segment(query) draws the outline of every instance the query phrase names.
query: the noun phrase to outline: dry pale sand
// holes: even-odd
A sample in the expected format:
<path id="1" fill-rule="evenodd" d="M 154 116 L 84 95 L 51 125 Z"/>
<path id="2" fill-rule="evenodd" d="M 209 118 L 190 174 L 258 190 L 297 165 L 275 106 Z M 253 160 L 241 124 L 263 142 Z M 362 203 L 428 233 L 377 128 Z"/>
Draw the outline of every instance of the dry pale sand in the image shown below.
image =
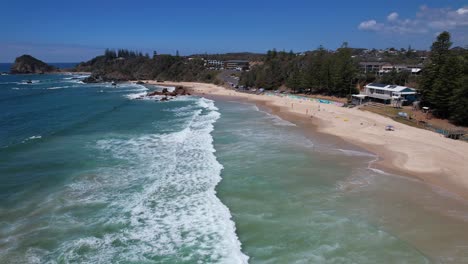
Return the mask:
<path id="1" fill-rule="evenodd" d="M 438 186 L 457 194 L 465 199 L 468 199 L 468 144 L 465 142 L 448 139 L 434 132 L 416 128 L 399 123 L 389 118 L 354 108 L 350 109 L 328 104 L 321 104 L 315 101 L 309 101 L 277 96 L 258 95 L 241 93 L 211 84 L 182 82 L 178 83 L 169 82 L 161 83 L 151 82 L 160 85 L 180 85 L 190 88 L 193 93 L 201 95 L 211 95 L 232 96 L 249 100 L 273 107 L 279 107 L 281 112 L 298 114 L 316 124 L 318 131 L 336 136 L 370 151 L 380 157 L 376 166 L 392 172 L 403 172 L 432 185 Z M 395 131 L 385 131 L 386 124 L 395 126 Z"/>

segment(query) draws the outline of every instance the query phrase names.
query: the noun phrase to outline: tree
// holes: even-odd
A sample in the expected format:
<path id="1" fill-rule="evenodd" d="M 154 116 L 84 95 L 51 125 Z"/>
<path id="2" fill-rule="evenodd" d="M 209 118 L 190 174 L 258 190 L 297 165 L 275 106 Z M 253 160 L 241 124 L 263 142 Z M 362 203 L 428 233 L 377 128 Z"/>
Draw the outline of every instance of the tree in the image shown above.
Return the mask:
<path id="1" fill-rule="evenodd" d="M 459 81 L 453 91 L 453 95 L 451 99 L 450 106 L 451 115 L 450 116 L 451 121 L 457 124 L 468 126 L 468 64 L 468 52 L 466 49 L 463 55 L 458 57 L 458 62 L 461 69 Z"/>
<path id="2" fill-rule="evenodd" d="M 450 56 L 449 49 L 451 45 L 450 38 L 450 34 L 447 32 L 442 32 L 437 38 L 437 40 L 431 45 L 431 53 L 428 65 L 426 65 L 424 73 L 421 80 L 421 85 L 420 85 L 423 103 L 433 107 L 436 115 L 443 117 L 447 117 L 448 113 L 448 99 L 451 95 L 451 88 L 444 83 L 452 76 L 443 76 L 449 68 L 447 64 L 448 58 Z"/>
<path id="3" fill-rule="evenodd" d="M 448 118 L 452 121 L 458 124 L 468 124 L 468 111 L 466 110 L 468 106 L 468 98 L 467 75 L 468 71 L 466 50 L 464 56 L 457 55 L 450 50 L 451 44 L 449 32 L 442 32 L 431 46 L 431 52 L 428 65 L 425 68 L 420 84 L 423 103 L 433 108 L 433 113 L 437 116 L 443 118 Z"/>

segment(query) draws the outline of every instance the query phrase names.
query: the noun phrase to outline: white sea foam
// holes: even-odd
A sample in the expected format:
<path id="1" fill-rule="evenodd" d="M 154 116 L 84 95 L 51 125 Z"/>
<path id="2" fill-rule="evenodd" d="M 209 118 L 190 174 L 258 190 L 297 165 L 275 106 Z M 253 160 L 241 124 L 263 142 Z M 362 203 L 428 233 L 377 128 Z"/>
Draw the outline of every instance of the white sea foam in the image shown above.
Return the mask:
<path id="1" fill-rule="evenodd" d="M 40 135 L 36 135 L 29 137 L 22 141 L 22 143 L 24 143 L 28 141 L 37 139 L 41 139 L 43 137 Z"/>
<path id="2" fill-rule="evenodd" d="M 69 78 L 71 79 L 65 79 L 63 82 L 78 84 L 86 84 L 81 80 L 83 79 L 73 79 Z"/>
<path id="3" fill-rule="evenodd" d="M 200 98 L 197 102 L 200 107 L 208 109 L 213 111 L 217 111 L 219 109 L 215 106 L 214 101 L 204 98 Z"/>
<path id="4" fill-rule="evenodd" d="M 107 203 L 106 211 L 110 216 L 94 220 L 105 226 L 126 226 L 113 232 L 107 232 L 102 237 L 89 236 L 67 241 L 60 245 L 61 258 L 66 262 L 82 262 L 84 257 L 81 251 L 86 248 L 85 261 L 92 263 L 110 263 L 116 259 L 132 262 L 147 262 L 154 258 L 191 263 L 247 263 L 248 257 L 243 254 L 235 232 L 235 227 L 228 209 L 216 196 L 215 187 L 221 179 L 220 174 L 223 167 L 216 159 L 211 133 L 214 123 L 220 116 L 213 101 L 202 98 L 196 98 L 190 116 L 183 117 L 181 121 L 186 124 L 184 129 L 172 133 L 150 134 L 127 138 L 113 137 L 97 141 L 94 148 L 121 161 L 125 165 L 102 169 L 98 175 L 89 175 L 79 178 L 69 186 L 68 192 L 70 203 Z M 115 244 L 125 245 L 125 250 Z"/>
<path id="5" fill-rule="evenodd" d="M 139 92 L 141 93 L 133 93 L 124 95 L 124 97 L 125 97 L 132 100 L 134 99 L 138 99 L 139 98 L 144 99 L 144 96 L 148 93 L 144 92 Z"/>
<path id="6" fill-rule="evenodd" d="M 382 170 L 374 168 L 370 168 L 370 166 L 368 169 L 376 173 L 384 175 L 390 175 L 390 174 Z"/>
<path id="7" fill-rule="evenodd" d="M 348 156 L 355 156 L 372 157 L 377 157 L 374 154 L 366 152 L 354 150 L 340 149 L 336 149 L 339 151 Z"/>
<path id="8" fill-rule="evenodd" d="M 47 88 L 47 90 L 51 90 L 64 89 L 72 87 L 70 86 L 59 86 L 55 87 L 51 87 Z"/>
<path id="9" fill-rule="evenodd" d="M 276 115 L 271 114 L 267 112 L 263 111 L 259 110 L 264 113 L 272 120 L 275 125 L 282 126 L 295 126 L 297 125 L 293 123 L 283 119 Z"/>
<path id="10" fill-rule="evenodd" d="M 118 86 L 116 87 L 121 89 L 118 89 L 120 90 L 114 90 L 114 92 L 133 92 L 129 94 L 125 94 L 124 97 L 125 97 L 132 100 L 135 99 L 149 99 L 144 96 L 147 94 L 148 88 L 142 85 L 131 83 L 125 83 Z M 121 88 L 125 88 L 126 89 L 123 89 Z"/>
<path id="11" fill-rule="evenodd" d="M 170 92 L 171 92 L 175 91 L 176 87 L 172 86 L 166 86 L 154 85 L 152 85 L 156 88 L 161 91 L 164 89 L 166 89 Z"/>
<path id="12" fill-rule="evenodd" d="M 265 111 L 260 110 L 256 105 L 253 105 L 253 107 L 256 111 L 264 113 L 275 125 L 282 126 L 295 126 L 297 125 L 293 123 L 283 119 L 282 118 L 278 116 Z"/>

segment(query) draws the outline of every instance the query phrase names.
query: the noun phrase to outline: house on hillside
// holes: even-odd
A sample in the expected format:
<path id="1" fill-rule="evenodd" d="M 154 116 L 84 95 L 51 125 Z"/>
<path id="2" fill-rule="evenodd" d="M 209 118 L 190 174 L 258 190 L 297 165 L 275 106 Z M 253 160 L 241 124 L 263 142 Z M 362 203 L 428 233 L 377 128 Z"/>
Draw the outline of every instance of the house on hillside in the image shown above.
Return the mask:
<path id="1" fill-rule="evenodd" d="M 416 89 L 404 86 L 394 85 L 381 84 L 377 83 L 370 83 L 364 87 L 364 91 L 359 94 L 353 95 L 353 100 L 356 104 L 360 104 L 364 102 L 370 101 L 381 102 L 381 103 L 398 105 L 399 106 L 412 103 L 417 99 L 417 93 Z"/>
<path id="2" fill-rule="evenodd" d="M 385 62 L 360 62 L 359 64 L 361 72 L 368 73 L 374 73 L 379 72 L 379 71 L 383 65 L 388 64 Z"/>
<path id="3" fill-rule="evenodd" d="M 205 67 L 209 68 L 218 69 L 223 69 L 224 67 L 225 62 L 224 61 L 214 60 L 206 60 L 205 63 Z"/>
<path id="4" fill-rule="evenodd" d="M 228 60 L 224 62 L 224 68 L 227 69 L 232 69 L 230 70 L 237 69 L 248 69 L 249 67 L 249 61 L 245 60 Z"/>
<path id="5" fill-rule="evenodd" d="M 409 70 L 407 69 L 409 68 L 405 65 L 401 65 L 385 64 L 380 68 L 379 73 L 381 75 L 387 73 L 389 73 L 393 71 L 400 72 Z"/>
<path id="6" fill-rule="evenodd" d="M 409 73 L 410 71 L 411 75 L 420 75 L 422 71 L 422 65 L 409 65 L 407 66 Z"/>

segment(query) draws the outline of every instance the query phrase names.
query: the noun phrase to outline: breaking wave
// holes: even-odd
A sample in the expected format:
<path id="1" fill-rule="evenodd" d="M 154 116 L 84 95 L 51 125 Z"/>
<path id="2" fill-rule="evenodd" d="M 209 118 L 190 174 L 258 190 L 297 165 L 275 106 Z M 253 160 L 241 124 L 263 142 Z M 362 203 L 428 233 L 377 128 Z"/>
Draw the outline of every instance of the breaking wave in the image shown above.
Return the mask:
<path id="1" fill-rule="evenodd" d="M 97 228 L 102 229 L 99 236 L 94 232 L 73 237 L 61 243 L 54 252 L 32 248 L 24 257 L 25 262 L 47 262 L 51 259 L 58 259 L 64 262 L 95 263 L 112 263 L 117 259 L 124 262 L 145 263 L 248 263 L 248 257 L 241 252 L 241 244 L 237 237 L 229 209 L 217 198 L 215 188 L 221 179 L 222 166 L 217 160 L 211 134 L 213 125 L 220 116 L 212 100 L 192 97 L 190 108 L 178 109 L 173 112 L 190 110 L 191 115 L 177 117 L 184 124 L 183 129 L 167 133 L 157 133 L 122 137 L 110 135 L 88 146 L 100 153 L 96 159 L 102 158 L 115 160 L 117 166 L 101 167 L 99 171 L 79 176 L 66 186 L 65 190 L 52 196 L 40 206 L 54 207 L 54 211 L 60 212 L 54 219 L 54 229 L 72 224 L 78 228 Z M 87 211 L 91 215 L 78 221 L 72 214 L 78 210 Z"/>

